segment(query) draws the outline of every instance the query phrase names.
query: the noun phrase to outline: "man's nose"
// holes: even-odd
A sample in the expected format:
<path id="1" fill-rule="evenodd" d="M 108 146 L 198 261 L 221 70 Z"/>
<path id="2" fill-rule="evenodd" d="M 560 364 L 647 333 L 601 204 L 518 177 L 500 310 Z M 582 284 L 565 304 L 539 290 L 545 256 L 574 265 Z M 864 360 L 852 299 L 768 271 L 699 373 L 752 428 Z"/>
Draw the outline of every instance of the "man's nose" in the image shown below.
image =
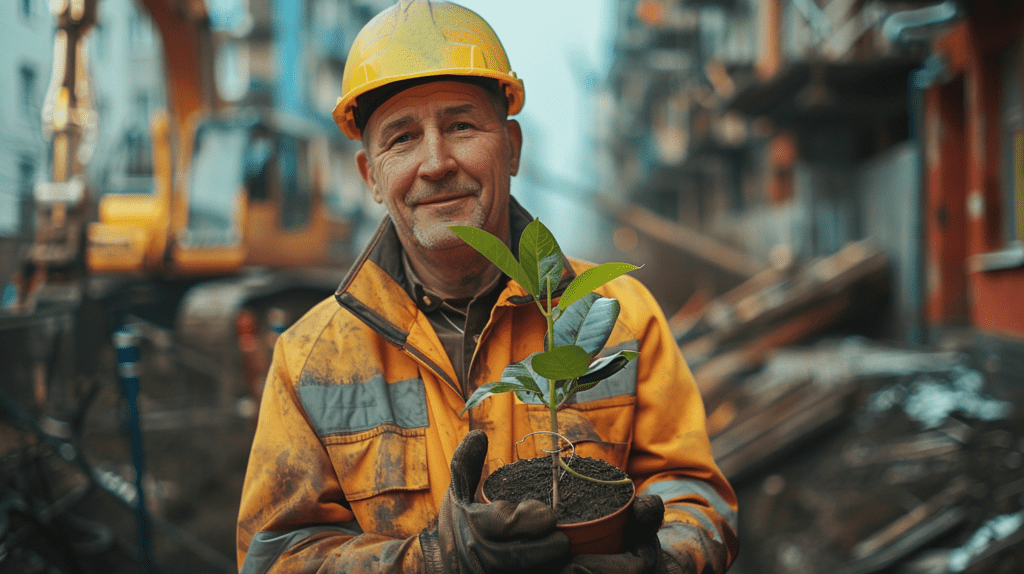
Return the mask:
<path id="1" fill-rule="evenodd" d="M 423 147 L 423 158 L 420 165 L 420 175 L 426 179 L 437 180 L 445 177 L 457 171 L 457 164 L 446 140 L 438 130 L 429 130 L 424 134 Z"/>

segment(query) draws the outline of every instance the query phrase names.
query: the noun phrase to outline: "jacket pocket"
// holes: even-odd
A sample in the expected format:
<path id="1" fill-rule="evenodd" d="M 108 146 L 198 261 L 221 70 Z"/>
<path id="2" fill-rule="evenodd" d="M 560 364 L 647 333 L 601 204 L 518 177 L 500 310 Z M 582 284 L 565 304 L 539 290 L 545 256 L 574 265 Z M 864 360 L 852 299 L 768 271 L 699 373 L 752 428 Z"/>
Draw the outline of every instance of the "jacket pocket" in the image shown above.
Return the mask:
<path id="1" fill-rule="evenodd" d="M 395 538 L 406 538 L 414 535 L 430 525 L 437 513 L 430 493 L 427 465 L 425 429 L 405 429 L 389 426 L 382 426 L 359 434 L 330 436 L 323 439 L 342 486 L 347 503 L 363 531 L 376 533 Z"/>
<path id="2" fill-rule="evenodd" d="M 611 398 L 575 404 L 568 404 L 558 411 L 559 433 L 574 444 L 576 455 L 602 459 L 620 468 L 624 468 L 628 458 L 633 429 L 635 406 L 636 401 L 635 396 L 619 396 Z M 531 427 L 535 430 L 548 430 L 550 426 L 550 414 L 546 408 L 534 405 L 526 405 L 529 413 Z"/>
<path id="3" fill-rule="evenodd" d="M 405 491 L 426 490 L 429 486 L 426 447 L 426 429 L 406 429 L 389 425 L 382 425 L 373 429 L 353 434 L 328 436 L 322 439 L 349 503 L 393 491 Z"/>

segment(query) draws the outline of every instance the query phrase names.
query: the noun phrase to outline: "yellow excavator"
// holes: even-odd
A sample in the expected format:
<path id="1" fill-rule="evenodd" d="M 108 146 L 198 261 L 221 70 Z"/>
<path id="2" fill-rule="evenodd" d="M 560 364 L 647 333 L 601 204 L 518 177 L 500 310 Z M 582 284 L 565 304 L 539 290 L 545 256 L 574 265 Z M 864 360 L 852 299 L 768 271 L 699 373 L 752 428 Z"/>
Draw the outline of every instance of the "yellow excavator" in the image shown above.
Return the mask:
<path id="1" fill-rule="evenodd" d="M 126 316 L 146 318 L 148 310 L 164 316 L 164 327 L 173 332 L 178 357 L 219 381 L 219 406 L 228 407 L 233 394 L 244 386 L 257 395 L 266 365 L 263 348 L 254 353 L 243 340 L 278 328 L 283 311 L 293 319 L 318 300 L 332 293 L 349 262 L 352 223 L 333 215 L 326 204 L 328 154 L 350 144 L 323 131 L 318 124 L 266 110 L 231 108 L 218 99 L 213 76 L 213 37 L 203 0 L 136 0 L 150 16 L 164 47 L 168 109 L 151 120 L 153 189 L 144 193 L 108 193 L 100 196 L 94 216 L 90 216 L 91 191 L 84 177 L 83 140 L 97 121 L 90 104 L 83 48 L 89 28 L 96 22 L 96 0 L 66 0 L 55 5 L 58 27 L 54 82 L 48 93 L 45 115 L 54 149 L 53 181 L 38 188 L 36 233 L 21 291 L 29 291 L 27 275 L 47 275 L 33 285 L 81 285 L 78 275 L 88 276 L 85 298 L 101 301 L 111 322 L 122 322 Z"/>
<path id="2" fill-rule="evenodd" d="M 164 45 L 169 109 L 167 115 L 152 122 L 154 189 L 152 194 L 106 194 L 98 202 L 98 221 L 88 227 L 86 256 L 90 272 L 143 273 L 177 276 L 231 275 L 246 267 L 297 268 L 331 264 L 330 243 L 345 239 L 349 230 L 345 222 L 332 219 L 322 197 L 329 144 L 318 126 L 268 112 L 228 109 L 217 100 L 212 75 L 213 59 L 208 16 L 201 0 L 137 0 L 151 16 Z"/>

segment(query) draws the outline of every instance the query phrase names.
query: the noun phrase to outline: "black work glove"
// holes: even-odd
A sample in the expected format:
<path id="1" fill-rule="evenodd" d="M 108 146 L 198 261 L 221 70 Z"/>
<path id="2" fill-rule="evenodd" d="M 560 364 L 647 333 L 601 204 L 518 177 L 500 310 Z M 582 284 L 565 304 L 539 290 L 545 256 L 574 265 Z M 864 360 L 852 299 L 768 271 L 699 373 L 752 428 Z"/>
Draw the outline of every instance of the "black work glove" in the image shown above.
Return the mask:
<path id="1" fill-rule="evenodd" d="M 662 552 L 657 534 L 662 524 L 664 516 L 664 503 L 658 495 L 636 497 L 630 508 L 624 531 L 623 550 L 620 554 L 598 555 L 582 555 L 574 556 L 566 567 L 562 569 L 561 574 L 662 574 L 672 571 L 671 566 L 676 566 L 670 557 Z"/>
<path id="2" fill-rule="evenodd" d="M 556 513 L 541 501 L 529 500 L 516 504 L 506 501 L 497 501 L 490 504 L 473 503 L 472 499 L 476 491 L 487 452 L 488 439 L 482 431 L 474 430 L 467 435 L 456 449 L 451 464 L 451 483 L 442 502 L 436 527 L 424 531 L 420 536 L 427 572 L 431 574 L 480 574 L 492 572 L 534 571 L 559 561 L 564 564 L 568 557 L 568 537 L 555 530 Z"/>

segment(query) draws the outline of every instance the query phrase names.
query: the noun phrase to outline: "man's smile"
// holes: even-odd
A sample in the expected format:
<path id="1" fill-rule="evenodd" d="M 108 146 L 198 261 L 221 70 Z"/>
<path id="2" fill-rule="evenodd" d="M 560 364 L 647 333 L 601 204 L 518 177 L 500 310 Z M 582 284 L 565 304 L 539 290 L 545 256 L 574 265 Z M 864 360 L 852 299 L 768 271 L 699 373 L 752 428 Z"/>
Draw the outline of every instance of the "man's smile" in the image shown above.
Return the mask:
<path id="1" fill-rule="evenodd" d="M 411 207 L 444 207 L 452 205 L 463 200 L 473 198 L 477 196 L 477 190 L 466 188 L 449 190 L 431 193 L 410 193 L 406 199 L 406 203 Z"/>

